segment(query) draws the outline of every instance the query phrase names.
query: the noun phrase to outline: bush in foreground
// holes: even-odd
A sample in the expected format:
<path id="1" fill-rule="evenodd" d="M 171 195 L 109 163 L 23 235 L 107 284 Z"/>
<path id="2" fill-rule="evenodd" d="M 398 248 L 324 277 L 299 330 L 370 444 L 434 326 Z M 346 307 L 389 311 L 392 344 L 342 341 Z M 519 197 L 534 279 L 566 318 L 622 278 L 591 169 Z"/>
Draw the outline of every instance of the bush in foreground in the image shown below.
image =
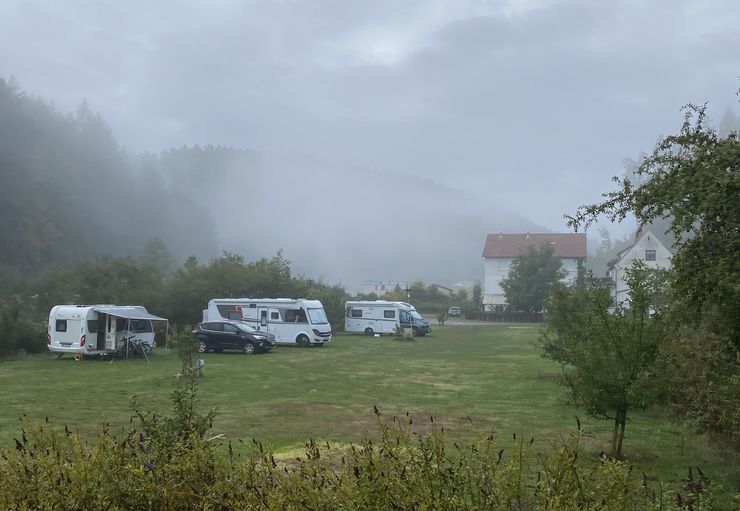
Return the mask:
<path id="1" fill-rule="evenodd" d="M 446 445 L 443 430 L 432 420 L 418 433 L 410 417 L 385 421 L 378 413 L 380 438 L 340 448 L 308 442 L 304 455 L 289 461 L 279 460 L 268 449 L 256 442 L 254 452 L 242 460 L 229 448 L 220 450 L 209 433 L 214 413 L 203 415 L 196 411 L 196 383 L 190 378 L 173 391 L 174 417 L 160 417 L 134 408 L 139 422 L 119 437 L 103 426 L 94 441 L 86 442 L 66 428 L 61 433 L 47 423 L 35 424 L 24 421 L 20 440 L 0 457 L 0 509 L 162 509 L 264 510 L 303 509 L 499 509 L 534 510 L 711 509 L 712 484 L 699 472 L 691 473 L 686 485 L 677 492 L 665 491 L 659 483 L 634 475 L 629 467 L 610 458 L 584 462 L 579 457 L 580 431 L 553 445 L 547 454 L 534 456 L 531 442 L 514 439 L 513 448 L 499 448 L 491 437 L 468 445 Z"/>

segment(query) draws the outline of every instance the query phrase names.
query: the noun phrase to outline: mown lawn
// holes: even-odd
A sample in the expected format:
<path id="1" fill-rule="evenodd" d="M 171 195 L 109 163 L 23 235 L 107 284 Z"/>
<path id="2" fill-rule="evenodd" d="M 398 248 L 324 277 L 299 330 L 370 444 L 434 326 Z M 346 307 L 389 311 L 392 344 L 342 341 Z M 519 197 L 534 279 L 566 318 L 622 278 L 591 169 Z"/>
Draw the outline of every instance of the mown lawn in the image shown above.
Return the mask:
<path id="1" fill-rule="evenodd" d="M 566 403 L 567 391 L 557 383 L 560 367 L 540 357 L 532 343 L 538 339 L 538 327 L 530 325 L 438 326 L 431 335 L 414 341 L 337 335 L 329 346 L 318 348 L 279 347 L 273 353 L 251 356 L 233 353 L 206 354 L 205 376 L 200 380 L 200 397 L 203 408 L 214 406 L 218 411 L 214 431 L 228 439 L 258 439 L 282 452 L 300 448 L 308 438 L 345 443 L 377 432 L 374 404 L 386 418 L 409 413 L 422 428 L 432 416 L 445 427 L 449 440 L 475 439 L 492 431 L 502 447 L 510 446 L 513 433 L 535 439 L 535 447 L 545 450 L 551 440 L 574 431 L 578 415 L 586 433 L 586 454 L 608 450 L 612 424 L 587 418 L 583 411 Z M 157 349 L 148 363 L 144 360 L 118 361 L 57 359 L 52 355 L 29 356 L 0 363 L 0 446 L 7 448 L 19 430 L 19 417 L 26 413 L 33 421 L 47 418 L 56 425 L 68 425 L 86 435 L 94 433 L 101 421 L 108 421 L 115 429 L 127 426 L 132 415 L 128 401 L 134 394 L 147 409 L 166 412 L 180 361 L 166 349 Z M 626 430 L 625 449 L 626 459 L 642 472 L 673 482 L 685 477 L 688 466 L 698 467 L 731 492 L 740 491 L 740 458 L 665 416 L 660 408 L 632 413 Z"/>

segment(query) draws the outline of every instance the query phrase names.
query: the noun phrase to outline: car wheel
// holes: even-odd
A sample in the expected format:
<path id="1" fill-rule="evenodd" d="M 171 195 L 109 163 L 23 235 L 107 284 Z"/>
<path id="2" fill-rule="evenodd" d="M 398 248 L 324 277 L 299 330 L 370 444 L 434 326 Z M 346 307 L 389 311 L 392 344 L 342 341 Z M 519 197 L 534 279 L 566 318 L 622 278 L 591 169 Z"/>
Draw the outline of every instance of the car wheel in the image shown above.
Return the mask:
<path id="1" fill-rule="evenodd" d="M 374 333 L 373 329 L 369 327 L 365 329 L 365 334 L 369 336 L 372 336 Z"/>
<path id="2" fill-rule="evenodd" d="M 311 343 L 310 344 L 310 339 L 304 334 L 302 334 L 297 337 L 296 341 L 298 345 L 305 347 L 310 347 Z"/>
<path id="3" fill-rule="evenodd" d="M 198 352 L 201 353 L 205 353 L 208 351 L 208 347 L 205 341 L 199 341 L 198 346 Z"/>
<path id="4" fill-rule="evenodd" d="M 256 351 L 255 345 L 250 342 L 246 342 L 243 346 L 243 352 L 246 354 L 250 355 L 255 353 Z"/>

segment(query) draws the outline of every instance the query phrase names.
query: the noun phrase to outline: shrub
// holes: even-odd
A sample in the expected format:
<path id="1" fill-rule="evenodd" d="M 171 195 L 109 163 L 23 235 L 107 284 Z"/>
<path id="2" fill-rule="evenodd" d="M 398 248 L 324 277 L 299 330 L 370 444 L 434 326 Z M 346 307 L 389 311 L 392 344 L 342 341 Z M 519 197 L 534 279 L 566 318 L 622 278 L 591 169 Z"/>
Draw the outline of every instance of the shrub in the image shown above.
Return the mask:
<path id="1" fill-rule="evenodd" d="M 173 392 L 174 417 L 158 417 L 133 405 L 138 422 L 118 437 L 104 424 L 93 441 L 86 442 L 66 428 L 59 432 L 48 423 L 32 424 L 25 419 L 16 447 L 0 453 L 0 509 L 212 509 L 216 510 L 348 509 L 476 509 L 539 510 L 708 509 L 712 502 L 713 484 L 700 472 L 690 474 L 680 492 L 664 492 L 658 483 L 634 476 L 630 468 L 610 458 L 584 462 L 579 449 L 580 429 L 541 455 L 534 455 L 533 442 L 515 438 L 511 447 L 500 448 L 491 436 L 466 445 L 448 444 L 443 431 L 432 418 L 419 429 L 409 416 L 386 421 L 377 413 L 380 436 L 342 449 L 308 440 L 304 455 L 291 461 L 278 461 L 269 449 L 256 441 L 254 451 L 242 460 L 231 449 L 220 451 L 209 436 L 214 413 L 198 414 L 195 379 L 189 379 Z"/>

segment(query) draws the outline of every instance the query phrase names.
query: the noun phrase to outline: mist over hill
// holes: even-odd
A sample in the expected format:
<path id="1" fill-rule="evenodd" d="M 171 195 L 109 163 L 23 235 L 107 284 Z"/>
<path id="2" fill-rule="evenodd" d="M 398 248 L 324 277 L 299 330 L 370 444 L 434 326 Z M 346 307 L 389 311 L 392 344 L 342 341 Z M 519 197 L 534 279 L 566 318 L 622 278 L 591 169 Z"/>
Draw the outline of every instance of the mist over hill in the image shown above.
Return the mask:
<path id="1" fill-rule="evenodd" d="M 543 231 L 527 219 L 428 179 L 414 177 L 415 168 L 396 173 L 351 164 L 322 161 L 311 157 L 219 147 L 185 147 L 156 154 L 131 155 L 122 150 L 103 119 L 83 102 L 74 114 L 60 113 L 51 105 L 24 92 L 16 85 L 0 81 L 0 161 L 1 236 L 13 242 L 0 253 L 0 271 L 4 276 L 35 273 L 53 265 L 74 263 L 95 257 L 140 255 L 152 238 L 161 239 L 177 263 L 192 255 L 204 262 L 226 250 L 244 255 L 248 259 L 271 257 L 281 249 L 296 273 L 358 289 L 365 280 L 419 280 L 449 285 L 459 281 L 479 280 L 482 272 L 481 251 L 487 232 Z"/>
<path id="2" fill-rule="evenodd" d="M 481 253 L 487 232 L 540 231 L 544 229 L 518 215 L 500 210 L 463 192 L 426 179 L 353 165 L 320 161 L 307 156 L 291 156 L 215 147 L 174 149 L 148 161 L 157 166 L 169 187 L 209 210 L 215 224 L 221 248 L 241 253 L 250 258 L 266 256 L 282 249 L 296 271 L 332 282 L 339 281 L 355 289 L 368 279 L 417 280 L 447 284 L 481 279 L 482 271 Z"/>

